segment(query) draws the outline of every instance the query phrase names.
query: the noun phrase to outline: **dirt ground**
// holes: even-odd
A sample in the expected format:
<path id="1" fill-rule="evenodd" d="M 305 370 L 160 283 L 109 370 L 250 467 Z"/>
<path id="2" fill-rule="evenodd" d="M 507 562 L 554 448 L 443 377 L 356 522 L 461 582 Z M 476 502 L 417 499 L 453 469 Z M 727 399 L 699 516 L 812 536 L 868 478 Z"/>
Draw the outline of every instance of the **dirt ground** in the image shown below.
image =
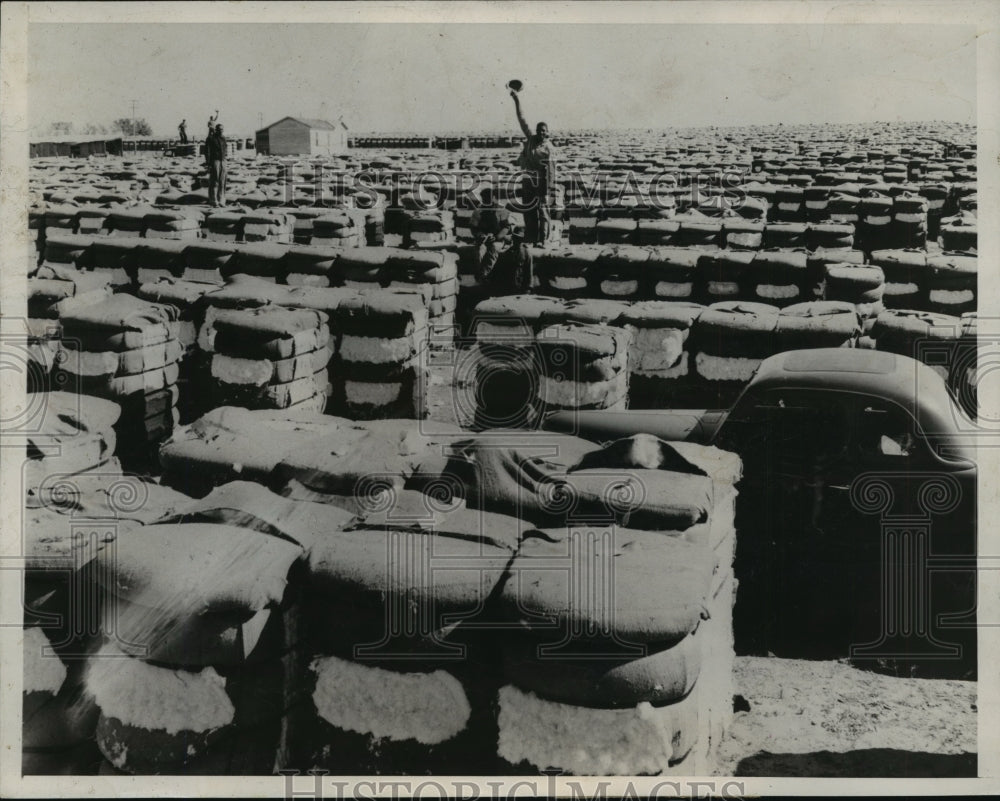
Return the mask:
<path id="1" fill-rule="evenodd" d="M 975 681 L 900 678 L 864 671 L 836 661 L 793 660 L 770 657 L 739 657 L 736 661 L 736 713 L 727 739 L 721 744 L 721 774 L 741 776 L 878 777 L 955 777 L 976 775 L 977 724 L 977 693 Z"/>

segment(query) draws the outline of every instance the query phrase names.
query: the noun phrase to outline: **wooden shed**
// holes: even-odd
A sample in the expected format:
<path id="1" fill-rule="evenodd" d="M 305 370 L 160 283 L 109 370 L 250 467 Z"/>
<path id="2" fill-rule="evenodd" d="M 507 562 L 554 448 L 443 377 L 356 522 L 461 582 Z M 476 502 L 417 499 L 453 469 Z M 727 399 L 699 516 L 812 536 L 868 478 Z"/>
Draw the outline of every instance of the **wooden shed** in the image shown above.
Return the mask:
<path id="1" fill-rule="evenodd" d="M 323 120 L 293 117 L 288 116 L 256 132 L 256 149 L 258 153 L 270 155 L 329 155 L 342 152 L 347 149 L 347 127 L 341 118 L 336 124 Z"/>

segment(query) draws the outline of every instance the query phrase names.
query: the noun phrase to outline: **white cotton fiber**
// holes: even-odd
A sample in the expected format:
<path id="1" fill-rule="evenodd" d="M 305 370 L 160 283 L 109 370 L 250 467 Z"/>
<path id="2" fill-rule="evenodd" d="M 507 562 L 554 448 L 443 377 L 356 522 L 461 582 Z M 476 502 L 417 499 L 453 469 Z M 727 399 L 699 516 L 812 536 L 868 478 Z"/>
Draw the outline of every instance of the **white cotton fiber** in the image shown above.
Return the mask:
<path id="1" fill-rule="evenodd" d="M 413 337 L 404 337 L 392 339 L 344 334 L 342 338 L 339 354 L 343 361 L 371 364 L 395 364 L 403 362 L 410 358 L 416 349 Z"/>
<path id="2" fill-rule="evenodd" d="M 654 293 L 659 297 L 690 297 L 693 290 L 693 282 L 678 282 L 658 281 L 655 286 Z"/>
<path id="3" fill-rule="evenodd" d="M 610 404 L 622 398 L 627 392 L 627 374 L 623 372 L 618 376 L 607 381 L 589 383 L 566 380 L 558 381 L 546 376 L 542 376 L 539 388 L 539 397 L 545 403 L 572 408 L 597 404 Z"/>
<path id="4" fill-rule="evenodd" d="M 554 276 L 549 279 L 549 283 L 552 288 L 558 290 L 565 291 L 581 290 L 587 288 L 587 282 L 586 278 L 579 276 Z"/>
<path id="5" fill-rule="evenodd" d="M 709 380 L 749 381 L 762 360 L 758 358 L 740 357 L 721 357 L 699 352 L 695 357 L 696 369 L 701 376 Z"/>
<path id="6" fill-rule="evenodd" d="M 971 290 L 930 290 L 929 295 L 930 302 L 938 304 L 954 305 L 972 303 L 975 299 L 975 293 Z"/>
<path id="7" fill-rule="evenodd" d="M 633 372 L 667 370 L 675 367 L 683 352 L 687 331 L 676 328 L 640 328 L 630 325 L 625 327 L 632 334 L 629 351 L 629 364 Z"/>
<path id="8" fill-rule="evenodd" d="M 36 692 L 48 692 L 56 694 L 66 678 L 66 669 L 60 658 L 50 650 L 47 655 L 44 649 L 52 649 L 48 639 L 40 628 L 32 627 L 24 630 L 24 674 L 23 693 Z"/>
<path id="9" fill-rule="evenodd" d="M 793 284 L 785 285 L 758 284 L 755 290 L 758 297 L 773 299 L 781 299 L 794 298 L 799 295 L 799 290 L 798 286 Z"/>
<path id="10" fill-rule="evenodd" d="M 884 294 L 892 296 L 913 294 L 918 292 L 919 288 L 916 283 L 887 282 L 884 287 Z"/>
<path id="11" fill-rule="evenodd" d="M 183 731 L 204 732 L 233 723 L 235 709 L 225 690 L 225 680 L 211 666 L 196 672 L 158 667 L 125 655 L 109 643 L 89 659 L 85 681 L 87 689 L 95 699 L 104 716 L 116 718 L 125 724 L 151 730 L 165 730 L 169 735 Z"/>
<path id="12" fill-rule="evenodd" d="M 605 295 L 611 297 L 622 297 L 634 295 L 638 289 L 638 281 L 634 280 L 619 281 L 611 280 L 606 280 L 601 282 L 601 292 Z"/>
<path id="13" fill-rule="evenodd" d="M 362 382 L 347 380 L 345 384 L 345 398 L 348 403 L 358 405 L 386 406 L 395 402 L 399 399 L 403 385 L 399 382 Z"/>
<path id="14" fill-rule="evenodd" d="M 498 754 L 511 763 L 528 762 L 541 769 L 552 767 L 578 775 L 625 775 L 652 774 L 667 770 L 673 755 L 673 737 L 678 725 L 677 715 L 679 704 L 657 708 L 645 702 L 628 709 L 601 709 L 569 705 L 541 699 L 508 684 L 500 689 Z"/>
<path id="15" fill-rule="evenodd" d="M 709 295 L 722 297 L 735 296 L 739 294 L 739 284 L 736 282 L 722 281 L 709 281 L 707 289 Z"/>
<path id="16" fill-rule="evenodd" d="M 317 676 L 313 698 L 318 714 L 329 723 L 342 729 L 396 741 L 412 739 L 429 745 L 447 741 L 464 730 L 471 712 L 470 705 L 461 683 L 452 675 L 442 670 L 425 673 L 408 673 L 392 671 L 330 656 L 318 658 L 310 666 Z"/>

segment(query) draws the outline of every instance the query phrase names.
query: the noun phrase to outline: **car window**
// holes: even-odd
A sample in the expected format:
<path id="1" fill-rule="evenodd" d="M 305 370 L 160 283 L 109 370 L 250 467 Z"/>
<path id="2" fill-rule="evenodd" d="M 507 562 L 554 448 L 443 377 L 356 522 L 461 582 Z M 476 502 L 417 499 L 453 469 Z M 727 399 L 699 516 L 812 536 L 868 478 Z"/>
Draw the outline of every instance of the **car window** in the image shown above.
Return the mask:
<path id="1" fill-rule="evenodd" d="M 926 454 L 921 439 L 917 434 L 917 426 L 911 415 L 899 406 L 884 401 L 866 400 L 859 403 L 858 414 L 858 446 L 863 455 L 890 462 L 905 459 L 911 459 Z"/>
<path id="2" fill-rule="evenodd" d="M 838 396 L 799 390 L 772 390 L 751 398 L 744 398 L 726 422 L 726 427 L 741 433 L 746 441 L 741 449 L 745 458 L 770 458 L 777 457 L 784 461 L 793 462 L 832 458 L 844 453 L 848 445 L 848 409 Z M 759 447 L 760 451 L 748 451 L 748 447 Z"/>

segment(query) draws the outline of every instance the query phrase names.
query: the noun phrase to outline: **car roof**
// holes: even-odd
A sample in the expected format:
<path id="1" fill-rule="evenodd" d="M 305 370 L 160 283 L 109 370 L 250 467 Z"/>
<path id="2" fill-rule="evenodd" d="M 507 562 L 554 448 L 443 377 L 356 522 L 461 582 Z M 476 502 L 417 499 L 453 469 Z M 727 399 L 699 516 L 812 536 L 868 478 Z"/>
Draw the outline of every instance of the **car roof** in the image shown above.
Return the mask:
<path id="1" fill-rule="evenodd" d="M 939 431 L 954 430 L 955 423 L 951 415 L 951 401 L 943 379 L 931 368 L 913 358 L 885 352 L 851 348 L 820 348 L 783 352 L 762 361 L 753 381 L 755 389 L 784 387 L 835 390 L 871 395 L 895 402 L 911 412 L 924 426 Z"/>

